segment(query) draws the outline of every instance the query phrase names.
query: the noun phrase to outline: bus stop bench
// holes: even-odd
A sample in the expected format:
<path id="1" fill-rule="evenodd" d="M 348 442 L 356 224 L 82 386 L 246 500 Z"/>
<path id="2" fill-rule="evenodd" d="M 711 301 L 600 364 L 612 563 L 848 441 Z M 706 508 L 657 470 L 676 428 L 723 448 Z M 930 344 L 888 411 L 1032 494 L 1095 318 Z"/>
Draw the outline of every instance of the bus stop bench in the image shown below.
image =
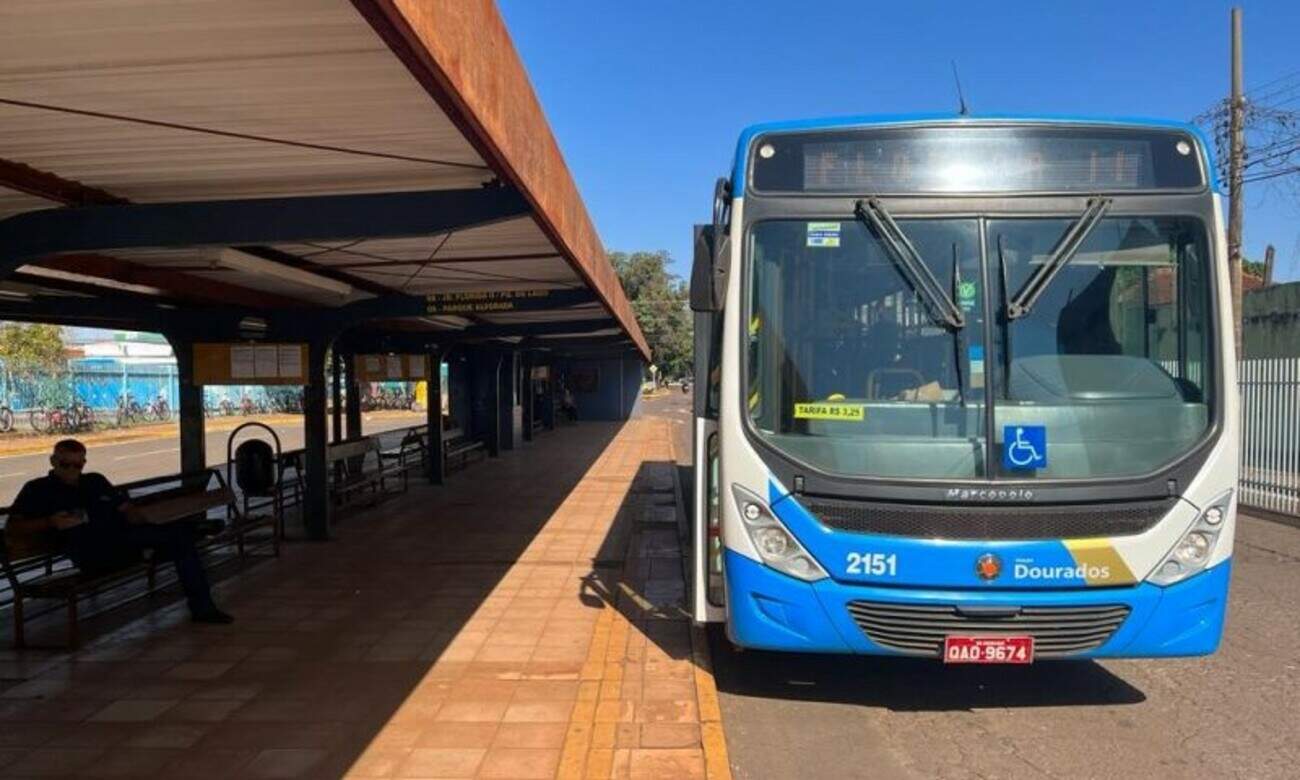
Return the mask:
<path id="1" fill-rule="evenodd" d="M 462 429 L 450 429 L 444 433 L 444 461 L 450 469 L 452 458 L 459 458 L 462 469 L 467 466 L 469 456 L 476 452 L 481 453 L 486 458 L 486 449 L 483 440 L 467 438 Z"/>
<path id="2" fill-rule="evenodd" d="M 242 496 L 242 510 L 239 505 L 240 498 L 217 469 L 207 469 L 201 472 L 152 478 L 122 486 L 140 517 L 151 523 L 169 523 L 183 520 L 196 523 L 196 527 L 203 535 L 197 546 L 201 554 L 207 549 L 234 544 L 241 559 L 245 556 L 253 532 L 259 529 L 270 529 L 264 540 L 272 547 L 273 557 L 279 557 L 283 535 L 282 514 L 273 505 L 269 514 L 258 514 L 250 510 L 249 496 Z M 224 518 L 212 520 L 208 516 L 210 510 L 223 508 Z"/>
<path id="3" fill-rule="evenodd" d="M 329 494 L 336 504 L 345 504 L 353 495 L 369 493 L 372 501 L 377 501 L 381 493 L 389 492 L 388 483 L 390 479 L 401 479 L 401 490 L 405 491 L 409 487 L 408 469 L 397 463 L 385 463 L 377 439 L 370 436 L 329 445 L 326 459 L 331 471 L 329 486 Z"/>
<path id="4" fill-rule="evenodd" d="M 387 450 L 382 450 L 380 454 L 381 462 L 387 464 L 393 468 L 398 468 L 408 471 L 424 469 L 426 458 L 426 446 L 427 426 L 418 426 L 408 430 L 403 436 L 398 446 Z"/>
<path id="5" fill-rule="evenodd" d="M 156 584 L 157 561 L 149 554 L 140 562 L 106 573 L 90 575 L 78 570 L 67 557 L 54 530 L 33 534 L 18 534 L 11 531 L 7 527 L 0 537 L 0 563 L 10 590 L 14 625 L 14 646 L 20 648 L 25 647 L 25 601 L 31 599 L 59 600 L 66 602 L 68 647 L 78 646 L 78 602 L 139 578 L 147 580 L 147 592 L 153 592 Z M 216 472 L 207 472 L 208 477 L 215 475 L 220 486 L 209 490 L 206 480 L 199 482 L 204 473 L 187 475 L 191 483 L 175 489 L 150 492 L 138 499 L 131 499 L 145 523 L 166 523 L 206 516 L 209 510 L 223 506 L 233 514 L 235 496 Z M 229 534 L 243 534 L 246 530 L 237 515 L 226 529 L 198 545 L 201 552 L 230 540 Z M 185 482 L 179 477 L 165 477 L 124 487 L 130 496 L 132 488 L 168 480 Z M 7 520 L 11 509 L 0 507 L 0 514 Z"/>

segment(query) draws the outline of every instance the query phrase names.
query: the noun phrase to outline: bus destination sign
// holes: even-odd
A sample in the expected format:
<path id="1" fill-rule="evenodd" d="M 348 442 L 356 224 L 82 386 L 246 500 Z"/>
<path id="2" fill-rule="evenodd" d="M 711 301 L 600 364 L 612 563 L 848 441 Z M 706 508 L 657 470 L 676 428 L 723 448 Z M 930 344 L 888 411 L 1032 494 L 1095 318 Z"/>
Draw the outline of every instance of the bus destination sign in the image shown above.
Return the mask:
<path id="1" fill-rule="evenodd" d="M 427 315 L 448 315 L 502 312 L 545 308 L 554 291 L 547 289 L 514 289 L 512 290 L 474 291 L 435 293 L 427 295 Z"/>

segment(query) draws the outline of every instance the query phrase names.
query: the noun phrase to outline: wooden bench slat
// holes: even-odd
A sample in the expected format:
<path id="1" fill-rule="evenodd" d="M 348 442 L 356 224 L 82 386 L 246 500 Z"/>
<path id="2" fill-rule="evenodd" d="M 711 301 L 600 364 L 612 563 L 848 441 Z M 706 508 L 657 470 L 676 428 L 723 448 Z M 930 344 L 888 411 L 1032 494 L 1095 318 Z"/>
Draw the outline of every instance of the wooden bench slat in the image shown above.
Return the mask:
<path id="1" fill-rule="evenodd" d="M 137 511 L 145 522 L 153 524 L 164 524 L 197 514 L 205 514 L 208 510 L 230 504 L 235 500 L 234 492 L 228 487 L 222 487 L 217 489 L 177 496 L 159 501 L 149 501 L 135 506 Z"/>

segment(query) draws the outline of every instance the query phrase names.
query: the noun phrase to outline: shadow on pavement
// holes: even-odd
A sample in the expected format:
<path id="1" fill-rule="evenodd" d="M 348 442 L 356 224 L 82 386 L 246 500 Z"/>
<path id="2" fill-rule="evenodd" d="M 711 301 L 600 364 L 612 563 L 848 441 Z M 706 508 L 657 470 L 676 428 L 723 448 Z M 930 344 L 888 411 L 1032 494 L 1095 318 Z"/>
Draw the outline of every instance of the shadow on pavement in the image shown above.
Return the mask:
<path id="1" fill-rule="evenodd" d="M 718 691 L 730 695 L 883 707 L 895 711 L 946 711 L 1004 707 L 1009 708 L 1134 704 L 1147 700 L 1144 693 L 1093 661 L 1047 661 L 1028 666 L 946 666 L 936 660 L 871 656 L 780 653 L 750 650 L 739 651 L 727 641 L 719 625 L 709 630 Z"/>

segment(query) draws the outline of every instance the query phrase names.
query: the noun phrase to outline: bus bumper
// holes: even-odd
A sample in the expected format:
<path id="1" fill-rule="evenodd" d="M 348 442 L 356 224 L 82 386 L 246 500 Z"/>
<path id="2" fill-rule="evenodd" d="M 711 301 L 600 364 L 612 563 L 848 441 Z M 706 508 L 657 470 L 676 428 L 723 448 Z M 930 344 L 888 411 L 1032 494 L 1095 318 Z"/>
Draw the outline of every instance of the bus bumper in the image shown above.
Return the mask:
<path id="1" fill-rule="evenodd" d="M 1132 611 L 1107 641 L 1093 649 L 1065 656 L 1070 659 L 1110 657 L 1169 657 L 1206 655 L 1217 650 L 1223 626 L 1231 559 L 1175 585 L 1163 587 L 1144 582 L 1132 587 L 1059 590 L 979 591 L 868 586 L 842 583 L 829 579 L 806 584 L 729 550 L 724 554 L 727 589 L 728 637 L 741 647 L 782 651 L 898 655 L 908 654 L 872 642 L 853 620 L 846 605 L 853 600 L 907 604 L 1052 606 L 1127 605 Z"/>

